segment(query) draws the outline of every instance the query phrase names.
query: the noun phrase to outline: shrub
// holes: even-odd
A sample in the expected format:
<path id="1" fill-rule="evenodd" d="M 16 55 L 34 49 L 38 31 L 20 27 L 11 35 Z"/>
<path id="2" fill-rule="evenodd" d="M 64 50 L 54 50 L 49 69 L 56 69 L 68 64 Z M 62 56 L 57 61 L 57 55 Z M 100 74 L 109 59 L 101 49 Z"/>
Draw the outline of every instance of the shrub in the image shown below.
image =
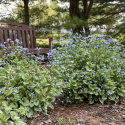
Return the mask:
<path id="1" fill-rule="evenodd" d="M 115 42 L 113 38 L 108 38 L 104 35 L 97 35 L 85 37 L 83 37 L 77 34 L 68 39 L 70 40 L 69 44 L 63 43 L 63 46 L 56 49 L 52 51 L 53 58 L 51 71 L 52 70 L 54 74 L 57 78 L 56 84 L 60 86 L 60 88 L 63 88 L 62 96 L 65 97 L 65 101 L 68 103 L 78 103 L 82 102 L 87 99 L 91 105 L 92 104 L 98 101 L 102 103 L 106 102 L 107 101 L 113 101 L 117 103 L 121 97 L 125 97 L 125 54 L 124 47 L 121 43 Z M 65 41 L 65 38 L 61 40 Z"/>
<path id="2" fill-rule="evenodd" d="M 26 54 L 20 55 L 21 51 L 24 51 L 24 49 L 20 49 L 17 47 L 15 51 L 7 55 L 0 58 L 0 124 L 9 124 L 11 123 L 6 121 L 10 119 L 11 119 L 18 125 L 25 125 L 25 123 L 20 119 L 23 119 L 39 112 L 46 113 L 47 113 L 47 109 L 48 107 L 53 108 L 52 102 L 54 102 L 56 94 L 57 96 L 58 94 L 60 89 L 55 85 L 51 77 L 50 72 L 47 68 L 43 67 L 40 62 L 44 61 L 43 60 L 42 57 L 30 56 L 29 56 L 24 55 Z"/>
<path id="3" fill-rule="evenodd" d="M 121 43 L 125 45 L 125 34 L 119 34 L 116 38 L 117 40 L 121 42 Z"/>

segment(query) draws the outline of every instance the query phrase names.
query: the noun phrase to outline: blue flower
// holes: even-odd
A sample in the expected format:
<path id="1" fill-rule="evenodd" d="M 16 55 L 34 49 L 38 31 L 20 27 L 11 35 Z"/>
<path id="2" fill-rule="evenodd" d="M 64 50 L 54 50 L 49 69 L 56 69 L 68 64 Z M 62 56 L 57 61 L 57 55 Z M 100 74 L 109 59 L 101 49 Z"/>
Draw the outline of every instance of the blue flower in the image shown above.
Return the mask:
<path id="1" fill-rule="evenodd" d="M 108 95 L 111 95 L 111 92 L 109 91 L 107 91 Z"/>
<path id="2" fill-rule="evenodd" d="M 64 101 L 60 101 L 63 103 L 64 103 Z"/>
<path id="3" fill-rule="evenodd" d="M 92 81 L 89 82 L 92 83 Z"/>

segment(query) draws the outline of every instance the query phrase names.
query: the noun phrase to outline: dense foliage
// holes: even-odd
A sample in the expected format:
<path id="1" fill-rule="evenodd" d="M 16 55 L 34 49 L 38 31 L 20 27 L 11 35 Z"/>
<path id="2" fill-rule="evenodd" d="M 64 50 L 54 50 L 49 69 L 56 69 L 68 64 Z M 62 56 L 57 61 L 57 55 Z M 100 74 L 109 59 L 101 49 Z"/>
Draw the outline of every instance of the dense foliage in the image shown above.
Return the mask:
<path id="1" fill-rule="evenodd" d="M 39 112 L 46 113 L 47 113 L 47 109 L 48 107 L 53 108 L 52 102 L 54 102 L 55 98 L 55 96 L 59 94 L 58 93 L 60 89 L 54 84 L 53 80 L 50 75 L 50 71 L 46 68 L 40 65 L 43 61 L 43 58 L 39 56 L 38 57 L 34 56 L 27 56 L 26 57 L 25 52 L 29 50 L 26 50 L 18 46 L 14 49 L 14 51 L 7 55 L 0 58 L 0 124 L 6 125 L 10 125 L 14 123 L 11 121 L 7 122 L 7 120 L 14 120 L 16 125 L 24 125 L 26 124 L 22 121 L 27 117 L 32 117 L 30 116 Z M 20 55 L 21 51 L 24 52 L 22 55 Z"/>
<path id="2" fill-rule="evenodd" d="M 40 112 L 47 113 L 47 107 L 53 108 L 52 102 L 54 102 L 56 96 L 63 96 L 66 103 L 80 103 L 87 99 L 91 105 L 95 102 L 101 102 L 102 104 L 108 101 L 112 101 L 116 103 L 125 96 L 125 56 L 124 45 L 117 42 L 112 38 L 109 38 L 105 35 L 93 35 L 86 37 L 84 37 L 78 34 L 72 36 L 71 34 L 66 36 L 61 37 L 59 41 L 54 41 L 57 43 L 62 43 L 60 47 L 57 47 L 57 49 L 53 49 L 51 53 L 48 53 L 48 59 L 54 58 L 53 59 L 48 66 L 48 69 L 42 66 L 43 58 L 42 56 L 27 56 L 26 53 L 28 49 L 18 46 L 19 41 L 17 39 L 17 46 L 14 48 L 9 47 L 8 49 L 14 50 L 11 53 L 0 57 L 0 120 L 0 124 L 5 125 L 27 125 L 24 121 L 25 117 L 30 117 L 35 114 Z M 2 49 L 6 49 L 5 45 L 1 45 Z M 3 53 L 1 48 L 0 53 Z"/>
<path id="3" fill-rule="evenodd" d="M 80 35 L 76 34 L 71 39 L 70 37 L 64 38 L 62 36 L 61 41 L 63 42 L 63 46 L 56 49 L 52 52 L 53 56 L 52 69 L 54 73 L 54 74 L 58 79 L 59 80 L 55 83 L 64 89 L 62 94 L 64 98 L 67 103 L 78 103 L 83 101 L 87 99 L 91 105 L 92 104 L 98 101 L 102 103 L 106 102 L 107 101 L 113 101 L 117 103 L 121 97 L 125 97 L 125 54 L 124 47 L 121 43 L 115 42 L 113 38 L 108 38 L 104 35 L 97 35 L 85 37 L 83 37 Z M 65 40 L 69 39 L 70 43 L 66 45 Z"/>

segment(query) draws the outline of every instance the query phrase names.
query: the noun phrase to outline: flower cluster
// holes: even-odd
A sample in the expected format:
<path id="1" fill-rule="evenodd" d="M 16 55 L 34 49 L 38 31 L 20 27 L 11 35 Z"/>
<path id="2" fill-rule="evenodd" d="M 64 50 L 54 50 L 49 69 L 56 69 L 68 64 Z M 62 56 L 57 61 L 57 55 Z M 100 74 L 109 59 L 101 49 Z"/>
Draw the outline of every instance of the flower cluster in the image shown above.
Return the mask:
<path id="1" fill-rule="evenodd" d="M 62 47 L 58 47 L 58 48 L 52 51 L 51 55 L 53 55 L 52 69 L 57 78 L 62 80 L 61 85 L 59 80 L 56 81 L 58 86 L 62 87 L 63 89 L 63 96 L 67 97 L 65 101 L 68 103 L 68 102 L 75 103 L 81 102 L 85 99 L 88 99 L 89 103 L 91 104 L 95 102 L 96 101 L 101 101 L 99 102 L 103 103 L 106 101 L 111 100 L 117 102 L 118 102 L 119 98 L 125 96 L 125 55 L 124 46 L 112 38 L 109 38 L 105 35 L 96 35 L 85 37 L 80 36 L 82 35 L 77 34 L 67 39 L 61 38 L 62 43 Z M 65 42 L 70 41 L 67 43 Z"/>
<path id="2" fill-rule="evenodd" d="M 47 113 L 47 109 L 48 107 L 53 108 L 52 103 L 55 99 L 55 95 L 59 95 L 60 91 L 61 91 L 59 87 L 57 87 L 55 82 L 53 81 L 49 70 L 41 65 L 43 62 L 44 57 L 39 55 L 38 56 L 32 55 L 31 56 L 26 54 L 28 50 L 27 48 L 23 48 L 19 46 L 18 45 L 18 44 L 20 44 L 18 40 L 15 41 L 17 41 L 17 46 L 13 47 L 14 48 L 8 48 L 9 50 L 10 49 L 10 53 L 3 53 L 3 57 L 0 57 L 0 99 L 1 97 L 0 104 L 0 125 L 1 123 L 1 118 L 4 122 L 7 121 L 10 117 L 14 122 L 15 120 L 15 124 L 20 124 L 24 125 L 25 124 L 21 119 L 26 118 L 24 117 L 29 117 L 34 114 L 38 112 L 40 112 Z M 3 44 L 1 46 L 2 49 L 7 49 Z M 17 121 L 21 121 L 20 123 L 16 123 Z M 1 54 L 3 50 L 0 50 Z"/>

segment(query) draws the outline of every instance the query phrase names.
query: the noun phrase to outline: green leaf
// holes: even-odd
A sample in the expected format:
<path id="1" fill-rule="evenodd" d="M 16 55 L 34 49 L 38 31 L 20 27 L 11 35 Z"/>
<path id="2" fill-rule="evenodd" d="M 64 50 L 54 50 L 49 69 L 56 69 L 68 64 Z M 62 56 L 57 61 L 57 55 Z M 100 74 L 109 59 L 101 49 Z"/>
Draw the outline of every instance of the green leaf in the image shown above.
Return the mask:
<path id="1" fill-rule="evenodd" d="M 20 103 L 24 106 L 30 106 L 30 104 L 29 100 L 25 97 L 23 97 L 21 101 L 20 99 Z"/>
<path id="2" fill-rule="evenodd" d="M 47 86 L 46 88 L 42 89 L 42 94 L 46 94 L 46 93 L 48 90 Z"/>
<path id="3" fill-rule="evenodd" d="M 31 86 L 30 87 L 34 88 L 38 85 L 33 83 L 29 85 Z"/>
<path id="4" fill-rule="evenodd" d="M 42 96 L 41 99 L 42 102 L 46 102 L 46 98 Z"/>
<path id="5" fill-rule="evenodd" d="M 103 100 L 107 100 L 107 96 L 105 95 L 103 96 L 102 97 Z"/>
<path id="6" fill-rule="evenodd" d="M 26 107 L 20 106 L 20 108 L 16 109 L 15 109 L 19 114 L 24 115 L 25 115 L 26 109 Z"/>
<path id="7" fill-rule="evenodd" d="M 18 89 L 24 89 L 24 86 L 19 86 Z"/>
<path id="8" fill-rule="evenodd" d="M 50 107 L 52 109 L 54 109 L 54 107 L 51 103 L 47 106 Z"/>
<path id="9" fill-rule="evenodd" d="M 34 102 L 32 101 L 30 101 L 30 107 L 33 107 L 34 106 Z"/>
<path id="10" fill-rule="evenodd" d="M 11 118 L 14 120 L 20 119 L 19 118 L 18 116 L 17 118 L 17 113 L 14 111 L 10 111 Z"/>
<path id="11" fill-rule="evenodd" d="M 28 82 L 23 82 L 24 85 L 28 85 L 30 83 Z"/>
<path id="12" fill-rule="evenodd" d="M 13 109 L 7 105 L 4 105 L 4 108 L 6 112 L 9 112 Z"/>
<path id="13" fill-rule="evenodd" d="M 109 98 L 110 100 L 115 101 L 116 97 L 115 99 L 115 95 L 110 95 Z"/>
<path id="14" fill-rule="evenodd" d="M 99 100 L 103 105 L 104 101 L 102 98 L 99 98 Z"/>
<path id="15" fill-rule="evenodd" d="M 4 124 L 5 125 L 14 125 L 16 124 L 12 121 L 9 121 Z"/>
<path id="16" fill-rule="evenodd" d="M 46 115 L 47 112 L 47 106 L 48 105 L 44 104 L 43 110 Z"/>
<path id="17" fill-rule="evenodd" d="M 34 101 L 34 103 L 36 106 L 39 105 L 39 100 L 35 100 L 37 101 Z"/>
<path id="18" fill-rule="evenodd" d="M 2 110 L 0 110 L 0 114 L 4 113 L 2 111 Z"/>
<path id="19" fill-rule="evenodd" d="M 8 120 L 6 119 L 6 115 L 2 113 L 1 115 L 0 113 L 0 121 L 6 122 L 4 121 Z"/>
<path id="20" fill-rule="evenodd" d="M 22 74 L 20 75 L 22 75 L 22 79 L 25 80 L 26 79 L 26 75 Z"/>
<path id="21" fill-rule="evenodd" d="M 93 92 L 91 90 L 87 92 L 92 95 L 93 94 L 95 93 Z"/>
<path id="22" fill-rule="evenodd" d="M 30 107 L 29 110 L 30 111 L 26 111 L 26 115 L 29 119 L 31 116 L 32 114 L 33 116 L 33 111 Z"/>
<path id="23" fill-rule="evenodd" d="M 9 107 L 13 108 L 17 108 L 18 106 L 18 104 L 16 103 L 11 103 L 10 102 Z"/>
<path id="24" fill-rule="evenodd" d="M 17 116 L 17 113 L 13 111 L 10 111 L 10 115 L 14 117 L 15 116 Z"/>
<path id="25" fill-rule="evenodd" d="M 37 107 L 39 106 L 35 107 L 34 106 L 34 110 L 37 111 L 35 112 L 42 111 L 41 107 Z"/>
<path id="26" fill-rule="evenodd" d="M 93 71 L 87 66 L 85 66 L 86 70 L 89 71 Z"/>
<path id="27" fill-rule="evenodd" d="M 124 92 L 120 92 L 119 90 L 118 95 L 120 95 L 118 96 L 125 97 L 125 93 Z"/>
<path id="28" fill-rule="evenodd" d="M 87 85 L 87 83 L 88 85 L 87 80 L 83 80 L 83 83 Z"/>
<path id="29" fill-rule="evenodd" d="M 15 125 L 27 125 L 23 120 L 19 119 L 15 121 Z"/>
<path id="30" fill-rule="evenodd" d="M 100 94 L 96 91 L 94 91 L 94 93 L 96 96 Z"/>
<path id="31" fill-rule="evenodd" d="M 37 88 L 35 88 L 35 91 L 36 93 L 41 95 L 41 91 Z"/>
<path id="32" fill-rule="evenodd" d="M 76 97 L 74 98 L 79 100 L 81 98 L 78 96 L 74 96 Z"/>
<path id="33" fill-rule="evenodd" d="M 93 104 L 94 102 L 94 100 L 93 99 L 89 99 L 89 104 Z"/>

